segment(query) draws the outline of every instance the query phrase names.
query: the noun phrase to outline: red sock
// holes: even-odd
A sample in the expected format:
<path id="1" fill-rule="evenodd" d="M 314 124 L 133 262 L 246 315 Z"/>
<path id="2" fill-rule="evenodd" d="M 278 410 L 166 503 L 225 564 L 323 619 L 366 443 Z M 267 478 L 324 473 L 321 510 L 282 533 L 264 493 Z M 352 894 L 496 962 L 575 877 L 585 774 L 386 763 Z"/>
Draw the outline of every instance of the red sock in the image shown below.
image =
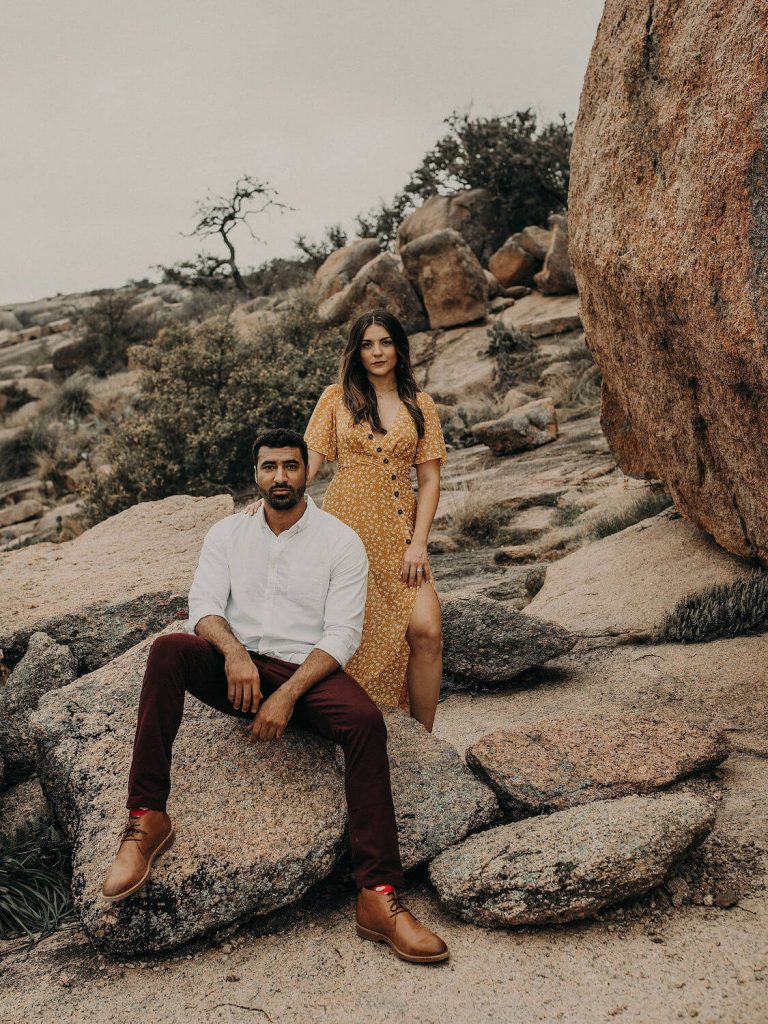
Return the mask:
<path id="1" fill-rule="evenodd" d="M 148 808 L 139 807 L 141 808 L 132 808 L 130 811 L 130 817 L 132 818 L 136 817 L 140 817 L 147 812 Z"/>
<path id="2" fill-rule="evenodd" d="M 395 893 L 395 887 L 390 884 L 382 884 L 370 887 L 365 887 L 373 891 L 381 893 Z"/>

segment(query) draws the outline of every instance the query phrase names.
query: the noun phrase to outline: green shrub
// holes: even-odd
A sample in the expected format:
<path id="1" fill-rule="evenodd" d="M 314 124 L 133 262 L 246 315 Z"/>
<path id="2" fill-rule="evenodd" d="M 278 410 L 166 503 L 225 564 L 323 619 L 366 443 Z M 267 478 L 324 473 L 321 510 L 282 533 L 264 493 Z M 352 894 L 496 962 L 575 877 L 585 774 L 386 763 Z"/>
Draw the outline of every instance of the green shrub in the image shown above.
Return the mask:
<path id="1" fill-rule="evenodd" d="M 590 538 L 595 539 L 600 539 L 618 532 L 645 519 L 657 514 L 672 504 L 672 500 L 666 492 L 658 490 L 649 490 L 643 492 L 631 506 L 616 512 L 608 512 L 602 517 L 594 521 L 590 529 Z"/>
<path id="2" fill-rule="evenodd" d="M 0 851 L 0 939 L 5 940 L 21 936 L 42 938 L 74 918 L 69 892 L 69 880 L 67 847 L 61 835 L 52 826 L 30 837 L 14 848 Z"/>
<path id="3" fill-rule="evenodd" d="M 137 297 L 135 293 L 123 293 L 115 292 L 104 295 L 89 309 L 82 314 L 82 321 L 85 331 L 79 350 L 80 360 L 101 376 L 126 367 L 128 348 L 133 345 L 146 343 L 155 333 L 158 326 L 154 315 L 132 309 Z"/>
<path id="4" fill-rule="evenodd" d="M 45 408 L 52 416 L 67 419 L 80 420 L 89 414 L 92 410 L 92 383 L 89 375 L 78 373 L 67 379 L 60 386 L 45 403 Z"/>
<path id="5" fill-rule="evenodd" d="M 487 330 L 489 343 L 487 353 L 496 359 L 495 379 L 498 386 L 502 391 L 506 391 L 520 381 L 525 375 L 524 370 L 530 368 L 535 350 L 533 339 L 526 333 L 513 326 L 507 326 L 497 319 Z"/>
<path id="6" fill-rule="evenodd" d="M 731 581 L 685 597 L 675 607 L 665 618 L 653 638 L 655 643 L 678 642 L 703 642 L 718 639 L 768 631 L 768 572 L 759 569 L 748 577 Z"/>
<path id="7" fill-rule="evenodd" d="M 85 510 L 87 521 L 94 523 L 135 503 L 181 493 L 199 495 L 240 491 L 253 486 L 252 441 L 267 428 L 286 427 L 302 431 L 320 394 L 334 378 L 343 339 L 337 332 L 320 333 L 315 307 L 307 297 L 300 294 L 280 317 L 259 327 L 250 339 L 242 340 L 230 316 L 213 318 L 199 325 L 174 324 L 163 329 L 151 344 L 134 350 L 143 370 L 139 394 L 125 417 L 113 426 L 103 453 L 112 473 L 91 482 Z"/>
<path id="8" fill-rule="evenodd" d="M 35 466 L 38 455 L 52 453 L 56 445 L 56 435 L 50 423 L 44 418 L 28 425 L 21 427 L 15 435 L 0 442 L 0 481 L 10 480 L 28 475 Z"/>

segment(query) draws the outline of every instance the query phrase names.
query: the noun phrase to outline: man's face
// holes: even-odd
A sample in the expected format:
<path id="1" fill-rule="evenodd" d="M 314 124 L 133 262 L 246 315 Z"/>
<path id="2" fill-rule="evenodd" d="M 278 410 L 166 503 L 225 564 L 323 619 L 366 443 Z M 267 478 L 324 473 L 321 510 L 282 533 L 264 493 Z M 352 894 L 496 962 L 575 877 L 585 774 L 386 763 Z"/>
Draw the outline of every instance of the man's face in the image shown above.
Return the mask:
<path id="1" fill-rule="evenodd" d="M 267 505 L 276 510 L 286 510 L 295 506 L 303 497 L 306 486 L 306 469 L 299 449 L 294 447 L 278 448 L 261 447 L 258 453 L 255 473 L 258 490 Z"/>

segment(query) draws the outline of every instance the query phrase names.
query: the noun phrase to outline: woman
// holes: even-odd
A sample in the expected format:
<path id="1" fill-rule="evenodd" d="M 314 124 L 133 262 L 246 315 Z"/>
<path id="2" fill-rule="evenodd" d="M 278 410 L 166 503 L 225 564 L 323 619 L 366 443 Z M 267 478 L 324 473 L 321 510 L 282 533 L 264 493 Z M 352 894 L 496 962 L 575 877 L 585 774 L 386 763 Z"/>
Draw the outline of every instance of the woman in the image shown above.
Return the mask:
<path id="1" fill-rule="evenodd" d="M 431 732 L 442 678 L 441 609 L 428 564 L 427 543 L 440 495 L 440 469 L 447 456 L 436 407 L 431 397 L 417 388 L 410 362 L 408 337 L 396 316 L 378 307 L 360 316 L 352 326 L 340 367 L 339 383 L 327 387 L 319 400 L 304 434 L 309 450 L 308 484 L 313 480 L 324 461 L 338 461 L 338 470 L 325 493 L 323 508 L 353 528 L 363 540 L 369 560 L 368 598 L 360 647 L 345 668 L 378 704 L 404 707 Z M 416 465 L 418 502 L 411 483 L 411 468 Z"/>

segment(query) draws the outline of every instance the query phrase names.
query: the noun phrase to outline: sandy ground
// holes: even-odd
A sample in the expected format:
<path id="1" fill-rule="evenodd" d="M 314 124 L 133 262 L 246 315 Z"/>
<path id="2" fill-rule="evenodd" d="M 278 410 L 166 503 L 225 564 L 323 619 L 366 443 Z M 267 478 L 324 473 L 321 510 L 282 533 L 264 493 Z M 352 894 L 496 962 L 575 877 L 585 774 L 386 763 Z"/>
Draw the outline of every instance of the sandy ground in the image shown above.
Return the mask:
<path id="1" fill-rule="evenodd" d="M 354 898 L 342 871 L 273 923 L 276 933 L 261 936 L 253 923 L 211 942 L 202 941 L 168 958 L 117 964 L 95 954 L 78 926 L 56 934 L 28 952 L 9 953 L 0 964 L 0 1021 L 5 1022 L 210 1022 L 389 1022 L 403 1018 L 418 1024 L 456 1022 L 613 1021 L 668 1022 L 688 1018 L 727 1024 L 764 1024 L 768 1019 L 768 894 L 764 887 L 768 845 L 768 759 L 738 749 L 705 785 L 723 788 L 716 832 L 686 865 L 692 896 L 682 907 L 673 907 L 662 890 L 603 914 L 600 919 L 556 928 L 507 931 L 468 926 L 443 912 L 422 870 L 412 877 L 408 900 L 415 912 L 445 936 L 453 957 L 443 965 L 415 966 L 399 961 L 384 947 L 359 940 L 353 929 Z M 534 685 L 492 694 L 452 694 L 441 703 L 436 731 L 460 748 L 507 720 L 539 714 L 585 710 L 587 686 L 575 664 L 561 668 L 556 691 Z M 705 905 L 706 894 L 731 885 L 739 890 L 738 902 L 727 908 Z M 596 679 L 593 700 L 614 690 L 617 706 L 626 706 L 633 683 L 622 674 L 627 684 L 604 688 Z M 704 865 L 703 850 L 714 848 L 716 864 Z M 204 827 L 205 822 L 189 822 L 182 827 Z"/>

